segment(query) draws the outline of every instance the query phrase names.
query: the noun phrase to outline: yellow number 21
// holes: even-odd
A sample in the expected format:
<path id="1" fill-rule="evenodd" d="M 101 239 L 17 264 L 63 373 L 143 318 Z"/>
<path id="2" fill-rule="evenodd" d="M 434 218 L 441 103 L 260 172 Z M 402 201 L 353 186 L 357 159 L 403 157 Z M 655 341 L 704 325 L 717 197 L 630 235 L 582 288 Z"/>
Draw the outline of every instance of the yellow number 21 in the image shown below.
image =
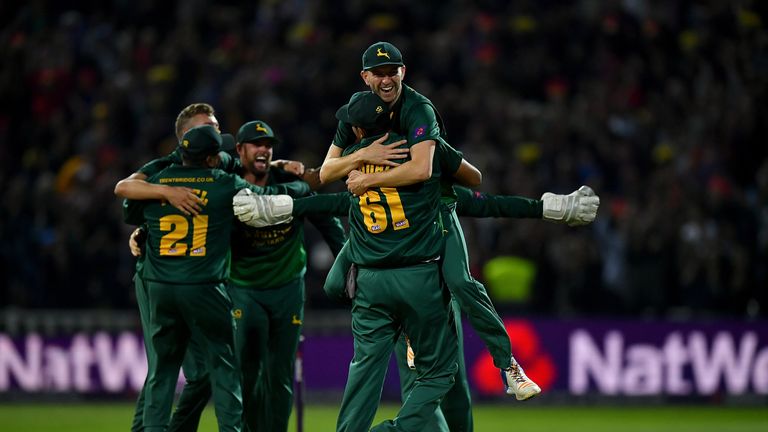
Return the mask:
<path id="1" fill-rule="evenodd" d="M 205 256 L 206 252 L 206 239 L 208 227 L 208 215 L 203 215 L 194 216 L 192 220 L 192 247 L 188 249 L 188 244 L 180 241 L 187 237 L 189 232 L 189 224 L 186 217 L 179 215 L 168 215 L 160 218 L 160 230 L 164 232 L 169 231 L 161 238 L 159 251 L 161 256 Z"/>

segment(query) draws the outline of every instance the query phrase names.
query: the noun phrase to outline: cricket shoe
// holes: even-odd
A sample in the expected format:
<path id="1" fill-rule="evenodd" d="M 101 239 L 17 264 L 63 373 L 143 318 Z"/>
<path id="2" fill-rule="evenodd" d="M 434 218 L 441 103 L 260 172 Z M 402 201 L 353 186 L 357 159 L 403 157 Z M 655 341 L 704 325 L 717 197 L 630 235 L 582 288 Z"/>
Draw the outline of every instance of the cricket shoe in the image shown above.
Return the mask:
<path id="1" fill-rule="evenodd" d="M 416 369 L 415 364 L 415 354 L 411 346 L 409 339 L 406 336 L 406 341 L 407 349 L 406 358 L 409 369 L 414 370 Z"/>
<path id="2" fill-rule="evenodd" d="M 504 384 L 506 394 L 511 395 L 515 395 L 516 399 L 521 401 L 529 399 L 539 394 L 541 391 L 540 387 L 525 374 L 522 367 L 519 365 L 513 357 L 511 366 L 508 368 L 500 370 L 502 380 Z"/>

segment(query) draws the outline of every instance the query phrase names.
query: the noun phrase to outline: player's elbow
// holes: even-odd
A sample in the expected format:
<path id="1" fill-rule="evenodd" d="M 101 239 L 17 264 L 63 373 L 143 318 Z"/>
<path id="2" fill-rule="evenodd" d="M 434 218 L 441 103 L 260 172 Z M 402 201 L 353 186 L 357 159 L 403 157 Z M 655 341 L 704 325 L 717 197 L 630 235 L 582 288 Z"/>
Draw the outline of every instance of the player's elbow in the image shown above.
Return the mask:
<path id="1" fill-rule="evenodd" d="M 319 177 L 320 183 L 324 185 L 332 181 L 330 178 L 329 171 L 326 165 L 324 163 L 320 168 L 319 173 Z"/>
<path id="2" fill-rule="evenodd" d="M 480 186 L 482 182 L 482 175 L 481 171 L 465 160 L 462 160 L 460 166 L 454 174 L 454 178 L 463 186 L 473 188 Z"/>
<path id="3" fill-rule="evenodd" d="M 126 195 L 126 190 L 127 186 L 125 182 L 127 181 L 125 180 L 120 180 L 116 185 L 114 189 L 114 194 L 119 197 L 122 198 L 126 198 L 125 193 Z"/>
<path id="4" fill-rule="evenodd" d="M 470 176 L 470 177 L 466 182 L 465 186 L 470 188 L 474 188 L 479 187 L 482 183 L 482 174 L 478 171 L 476 175 Z"/>

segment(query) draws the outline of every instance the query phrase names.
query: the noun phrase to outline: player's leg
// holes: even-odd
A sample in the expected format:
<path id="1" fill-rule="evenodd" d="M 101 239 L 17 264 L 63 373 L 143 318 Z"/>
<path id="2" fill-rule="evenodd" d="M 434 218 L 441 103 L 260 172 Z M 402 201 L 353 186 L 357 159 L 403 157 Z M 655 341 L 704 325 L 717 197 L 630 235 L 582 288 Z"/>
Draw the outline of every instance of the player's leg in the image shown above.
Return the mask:
<path id="1" fill-rule="evenodd" d="M 401 403 L 406 400 L 416 381 L 417 374 L 414 367 L 408 360 L 406 336 L 403 334 L 398 339 L 395 345 L 394 349 L 398 370 L 401 389 Z M 430 422 L 422 428 L 421 432 L 446 432 L 450 430 L 439 407 L 434 414 L 434 420 Z"/>
<path id="2" fill-rule="evenodd" d="M 382 301 L 388 302 L 384 285 L 380 285 L 377 280 L 386 270 L 360 268 L 357 278 L 357 294 L 352 305 L 352 328 L 355 352 L 351 363 L 337 422 L 337 432 L 354 432 L 367 431 L 370 427 L 378 407 L 385 376 L 394 343 L 399 334 L 399 324 L 394 323 L 391 318 L 391 311 L 381 308 Z"/>
<path id="3" fill-rule="evenodd" d="M 230 286 L 229 291 L 233 304 L 233 314 L 235 321 L 235 351 L 241 373 L 242 382 L 243 418 L 245 426 L 252 431 L 264 430 L 260 423 L 269 419 L 264 417 L 264 407 L 257 400 L 255 391 L 258 380 L 266 360 L 267 344 L 269 325 L 268 312 L 258 299 L 261 292 L 254 289 L 234 287 Z"/>
<path id="4" fill-rule="evenodd" d="M 467 376 L 465 362 L 463 354 L 463 331 L 461 325 L 461 314 L 456 300 L 451 300 L 451 306 L 453 317 L 453 322 L 456 327 L 458 346 L 458 369 L 455 383 L 445 396 L 440 404 L 439 409 L 435 411 L 435 422 L 424 429 L 425 432 L 434 431 L 454 431 L 471 432 L 473 428 L 473 422 L 471 406 L 471 396 Z M 398 341 L 395 347 L 395 351 L 401 386 L 401 396 L 404 401 L 415 383 L 417 373 L 409 365 L 407 359 L 406 338 L 404 334 Z"/>
<path id="5" fill-rule="evenodd" d="M 495 309 L 483 285 L 472 277 L 469 271 L 468 257 L 465 240 L 455 211 L 443 211 L 443 219 L 446 233 L 442 269 L 444 279 L 453 297 L 458 303 L 461 309 L 467 316 L 468 320 L 485 344 L 490 353 L 497 368 L 508 368 L 511 363 L 511 347 L 510 340 L 503 323 Z"/>
<path id="6" fill-rule="evenodd" d="M 212 391 L 206 363 L 206 351 L 204 338 L 200 331 L 193 329 L 182 365 L 185 379 L 185 383 L 174 411 L 167 432 L 194 432 L 198 429 L 200 418 L 211 397 Z"/>
<path id="7" fill-rule="evenodd" d="M 147 359 L 151 356 L 150 351 L 153 351 L 149 329 L 150 322 L 149 321 L 149 302 L 145 283 L 139 274 L 135 274 L 133 280 L 134 280 L 136 300 L 139 310 L 140 320 Z M 143 421 L 146 388 L 147 382 L 145 377 L 145 382 L 137 398 L 135 412 L 131 427 L 131 432 L 140 432 L 144 430 Z"/>
<path id="8" fill-rule="evenodd" d="M 239 432 L 241 429 L 243 412 L 239 366 L 234 353 L 234 333 L 232 311 L 232 302 L 223 283 L 215 285 L 197 285 L 194 292 L 187 292 L 180 300 L 182 310 L 188 323 L 203 335 L 208 369 L 210 377 L 214 404 L 219 430 Z"/>
<path id="9" fill-rule="evenodd" d="M 300 277 L 278 288 L 259 292 L 268 304 L 270 320 L 267 347 L 267 362 L 257 386 L 256 398 L 258 404 L 270 410 L 265 412 L 269 420 L 269 426 L 258 430 L 284 432 L 288 429 L 288 421 L 291 413 L 293 400 L 293 384 L 295 360 L 303 322 L 304 302 L 304 277 Z"/>
<path id="10" fill-rule="evenodd" d="M 473 432 L 473 423 L 471 397 L 467 375 L 465 360 L 463 352 L 463 333 L 460 308 L 454 298 L 451 303 L 454 324 L 457 332 L 458 352 L 458 370 L 456 376 L 456 381 L 452 388 L 448 391 L 440 404 L 439 412 L 441 412 L 450 431 L 455 432 Z"/>
<path id="11" fill-rule="evenodd" d="M 190 331 L 177 304 L 178 297 L 188 290 L 186 285 L 170 285 L 146 281 L 147 290 L 150 301 L 150 326 L 151 342 L 154 348 L 148 361 L 149 369 L 147 385 L 145 395 L 144 424 L 146 432 L 156 432 L 165 431 L 169 421 L 178 375 L 190 335 Z"/>
<path id="12" fill-rule="evenodd" d="M 443 212 L 446 233 L 445 238 L 444 259 L 442 267 L 443 276 L 453 297 L 459 304 L 461 310 L 465 312 L 470 323 L 486 345 L 496 366 L 501 369 L 502 380 L 507 394 L 514 394 L 519 401 L 533 397 L 541 391 L 537 384 L 528 378 L 521 367 L 512 356 L 510 340 L 503 323 L 496 311 L 483 285 L 474 279 L 469 272 L 468 257 L 466 245 L 459 221 L 455 211 Z"/>
<path id="13" fill-rule="evenodd" d="M 434 420 L 435 411 L 440 401 L 455 382 L 454 378 L 458 368 L 457 361 L 457 341 L 454 327 L 449 321 L 449 293 L 442 288 L 439 273 L 439 267 L 435 264 L 422 264 L 399 269 L 389 269 L 385 277 L 381 278 L 387 289 L 380 289 L 385 299 L 389 299 L 393 312 L 402 317 L 403 330 L 408 336 L 414 351 L 417 376 L 415 383 L 394 420 L 388 420 L 374 427 L 372 431 L 408 430 L 420 431 Z"/>

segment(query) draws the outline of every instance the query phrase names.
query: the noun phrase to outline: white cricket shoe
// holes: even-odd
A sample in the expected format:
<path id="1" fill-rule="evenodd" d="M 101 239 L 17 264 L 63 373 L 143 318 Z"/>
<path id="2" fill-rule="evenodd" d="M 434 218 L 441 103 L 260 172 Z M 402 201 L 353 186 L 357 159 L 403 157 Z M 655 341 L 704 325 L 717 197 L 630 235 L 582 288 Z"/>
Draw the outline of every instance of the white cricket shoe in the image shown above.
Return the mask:
<path id="1" fill-rule="evenodd" d="M 501 369 L 501 377 L 505 387 L 506 394 L 511 395 L 515 395 L 516 399 L 521 401 L 529 399 L 539 394 L 541 391 L 540 387 L 525 374 L 522 367 L 519 365 L 513 357 L 512 360 L 512 365 L 506 369 Z"/>

